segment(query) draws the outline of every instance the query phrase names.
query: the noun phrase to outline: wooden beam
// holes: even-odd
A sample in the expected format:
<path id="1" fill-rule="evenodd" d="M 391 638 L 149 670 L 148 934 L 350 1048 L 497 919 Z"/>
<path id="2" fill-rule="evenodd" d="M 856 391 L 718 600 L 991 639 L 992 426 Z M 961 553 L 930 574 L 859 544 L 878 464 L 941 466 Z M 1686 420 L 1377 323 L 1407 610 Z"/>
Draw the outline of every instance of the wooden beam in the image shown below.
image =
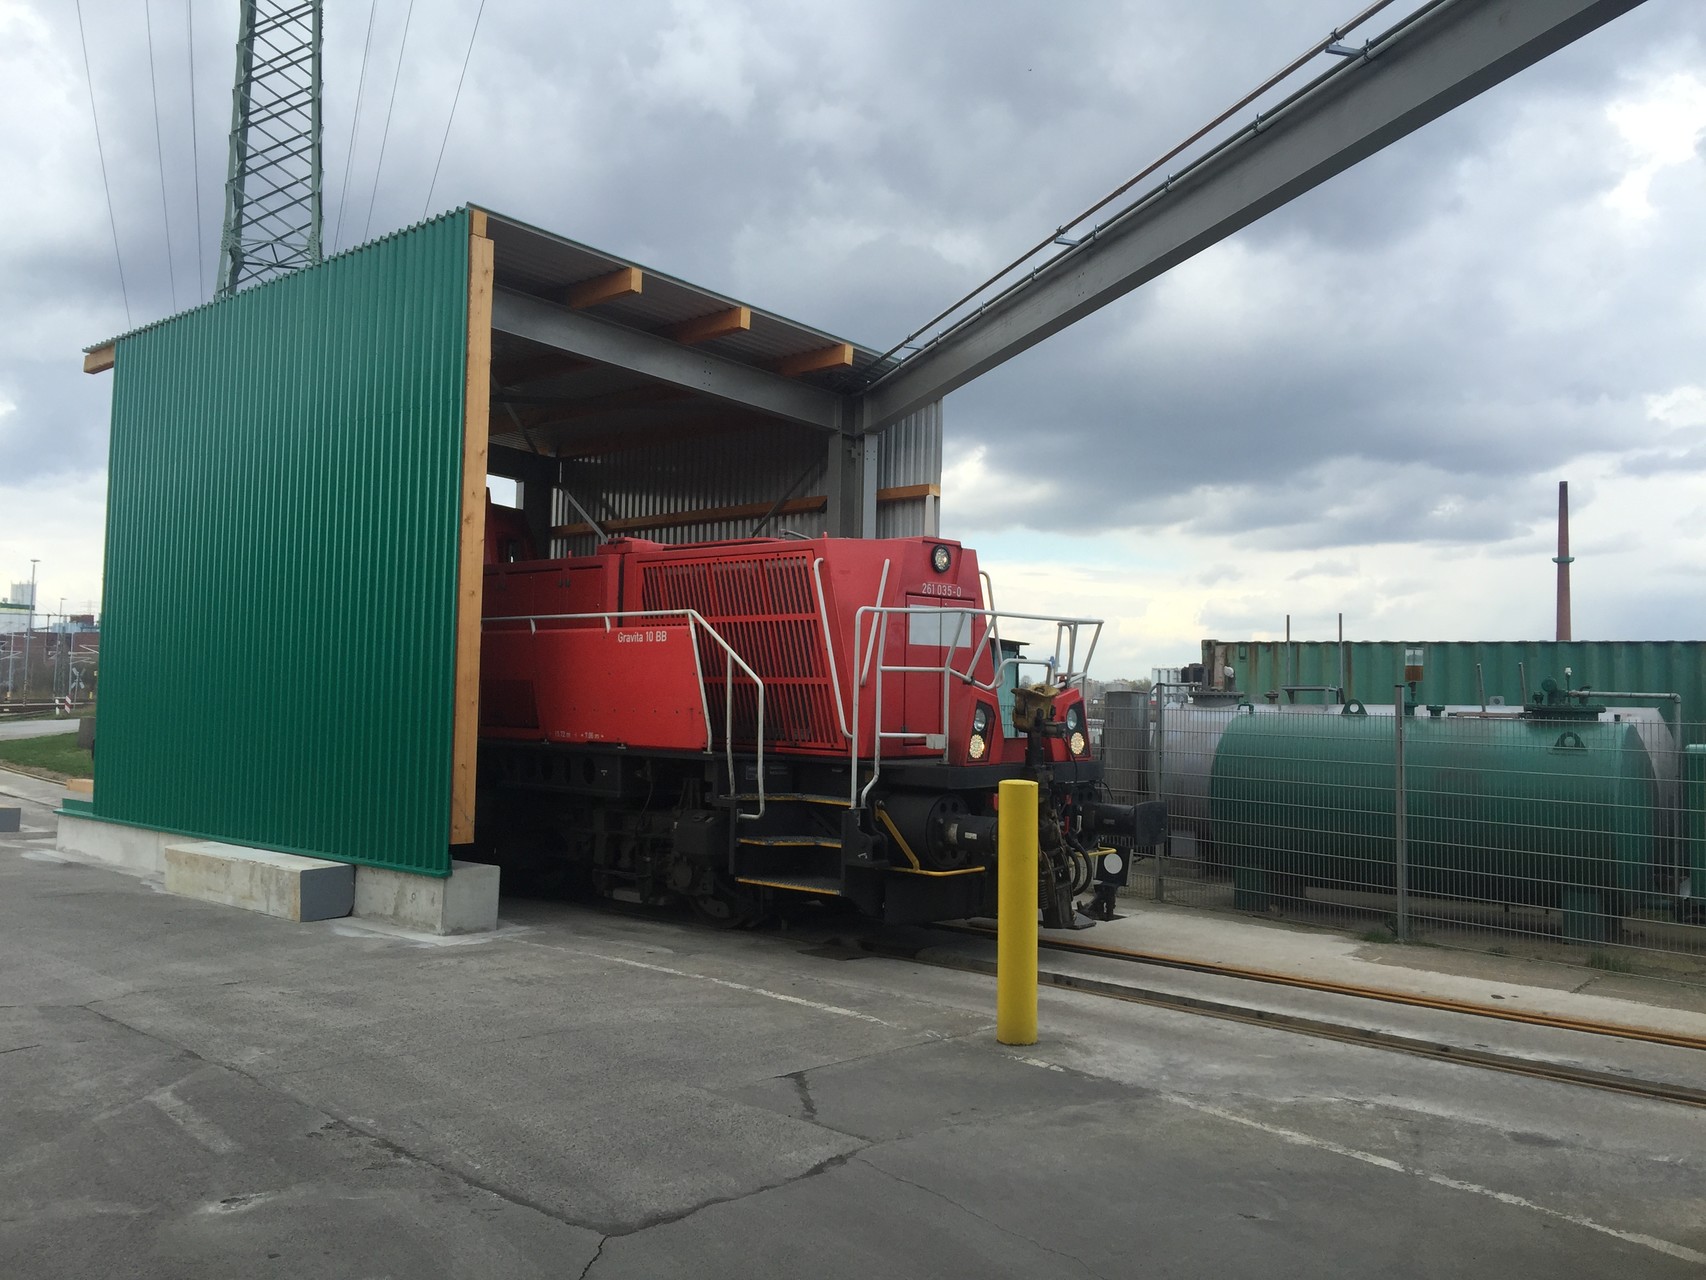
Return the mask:
<path id="1" fill-rule="evenodd" d="M 889 503 L 929 497 L 940 497 L 941 489 L 939 484 L 928 483 L 877 489 L 875 500 L 879 503 Z"/>
<path id="2" fill-rule="evenodd" d="M 470 207 L 470 224 L 471 236 L 485 238 L 487 234 L 487 212 L 481 209 Z"/>
<path id="3" fill-rule="evenodd" d="M 495 249 L 491 240 L 475 234 L 470 240 L 461 514 L 459 544 L 449 844 L 470 844 L 474 838 L 482 597 L 484 577 L 486 480 L 489 442 L 490 380 Z"/>
<path id="4" fill-rule="evenodd" d="M 831 369 L 852 367 L 853 359 L 853 349 L 850 343 L 838 343 L 830 346 L 782 358 L 772 363 L 771 367 L 774 372 L 790 377 Z"/>
<path id="5" fill-rule="evenodd" d="M 96 374 L 112 369 L 115 362 L 115 344 L 109 344 L 84 354 L 83 371 L 87 374 Z"/>
<path id="6" fill-rule="evenodd" d="M 777 509 L 775 502 L 761 502 L 603 521 L 604 530 L 610 534 L 640 532 L 710 522 L 761 518 L 775 509 L 777 515 L 799 514 L 825 510 L 828 504 L 827 495 L 818 495 L 787 500 Z M 589 524 L 579 523 L 553 527 L 553 537 L 570 537 L 595 532 Z"/>
<path id="7" fill-rule="evenodd" d="M 585 309 L 623 297 L 637 295 L 643 292 L 643 274 L 638 267 L 623 267 L 611 272 L 572 285 L 563 293 L 562 302 L 572 309 Z"/>
<path id="8" fill-rule="evenodd" d="M 660 334 L 686 345 L 694 345 L 751 329 L 751 310 L 744 305 L 731 308 L 691 319 L 659 330 Z"/>

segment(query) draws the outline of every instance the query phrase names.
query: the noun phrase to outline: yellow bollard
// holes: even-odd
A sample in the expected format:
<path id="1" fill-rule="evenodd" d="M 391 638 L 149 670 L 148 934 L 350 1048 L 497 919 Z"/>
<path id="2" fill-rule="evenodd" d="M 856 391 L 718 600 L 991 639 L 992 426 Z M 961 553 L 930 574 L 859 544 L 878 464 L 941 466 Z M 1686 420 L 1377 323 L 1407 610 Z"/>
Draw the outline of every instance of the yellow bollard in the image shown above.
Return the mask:
<path id="1" fill-rule="evenodd" d="M 999 783 L 998 866 L 997 1042 L 1008 1045 L 1034 1045 L 1038 1038 L 1038 785 L 1029 780 L 1006 780 Z"/>

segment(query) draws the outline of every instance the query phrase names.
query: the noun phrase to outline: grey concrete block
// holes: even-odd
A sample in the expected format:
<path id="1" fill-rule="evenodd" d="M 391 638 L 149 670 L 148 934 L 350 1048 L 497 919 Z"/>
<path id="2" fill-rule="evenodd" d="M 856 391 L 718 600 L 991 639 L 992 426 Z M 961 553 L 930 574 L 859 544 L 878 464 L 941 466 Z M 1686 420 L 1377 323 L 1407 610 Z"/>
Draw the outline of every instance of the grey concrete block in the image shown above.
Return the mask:
<path id="1" fill-rule="evenodd" d="M 183 837 L 160 831 L 111 823 L 91 817 L 62 813 L 59 817 L 57 847 L 59 851 L 146 873 L 162 872 L 164 848 L 167 844 L 182 841 Z"/>
<path id="2" fill-rule="evenodd" d="M 0 833 L 14 833 L 21 831 L 21 808 L 0 806 Z"/>
<path id="3" fill-rule="evenodd" d="M 454 861 L 451 877 L 439 878 L 365 866 L 356 868 L 354 915 L 382 921 L 418 931 L 442 935 L 492 931 L 497 927 L 500 869 L 492 865 Z"/>
<path id="4" fill-rule="evenodd" d="M 215 842 L 191 842 L 169 845 L 164 852 L 165 887 L 171 893 L 297 921 L 337 918 L 349 915 L 354 901 L 354 868 L 348 864 Z"/>

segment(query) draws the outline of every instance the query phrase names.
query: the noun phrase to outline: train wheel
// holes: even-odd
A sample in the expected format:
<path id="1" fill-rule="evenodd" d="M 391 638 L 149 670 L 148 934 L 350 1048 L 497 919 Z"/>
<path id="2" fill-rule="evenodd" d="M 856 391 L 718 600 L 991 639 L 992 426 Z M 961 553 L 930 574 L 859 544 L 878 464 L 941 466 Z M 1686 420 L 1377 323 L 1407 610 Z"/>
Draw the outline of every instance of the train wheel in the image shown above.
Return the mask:
<path id="1" fill-rule="evenodd" d="M 763 919 L 765 911 L 757 899 L 725 883 L 719 878 L 712 892 L 690 896 L 688 900 L 695 913 L 700 919 L 716 928 L 729 929 L 754 927 Z"/>

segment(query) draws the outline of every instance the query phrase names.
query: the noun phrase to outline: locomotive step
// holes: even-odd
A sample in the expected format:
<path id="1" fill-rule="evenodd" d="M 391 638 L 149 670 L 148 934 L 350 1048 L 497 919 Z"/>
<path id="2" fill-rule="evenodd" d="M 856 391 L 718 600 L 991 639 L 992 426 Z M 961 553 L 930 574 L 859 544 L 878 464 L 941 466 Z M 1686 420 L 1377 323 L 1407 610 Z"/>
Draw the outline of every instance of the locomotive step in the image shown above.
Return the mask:
<path id="1" fill-rule="evenodd" d="M 739 836 L 738 844 L 768 847 L 802 847 L 839 849 L 842 844 L 840 838 L 824 836 L 777 835 L 757 835 L 753 836 Z"/>
<path id="2" fill-rule="evenodd" d="M 844 808 L 851 808 L 851 802 L 845 797 L 798 793 L 767 793 L 765 799 L 767 803 L 779 803 L 788 802 L 821 805 Z M 728 800 L 745 803 L 756 803 L 759 799 L 758 793 L 754 792 L 729 795 Z"/>
<path id="3" fill-rule="evenodd" d="M 779 878 L 737 877 L 738 884 L 797 892 L 841 896 L 840 881 L 833 877 L 799 877 Z"/>

